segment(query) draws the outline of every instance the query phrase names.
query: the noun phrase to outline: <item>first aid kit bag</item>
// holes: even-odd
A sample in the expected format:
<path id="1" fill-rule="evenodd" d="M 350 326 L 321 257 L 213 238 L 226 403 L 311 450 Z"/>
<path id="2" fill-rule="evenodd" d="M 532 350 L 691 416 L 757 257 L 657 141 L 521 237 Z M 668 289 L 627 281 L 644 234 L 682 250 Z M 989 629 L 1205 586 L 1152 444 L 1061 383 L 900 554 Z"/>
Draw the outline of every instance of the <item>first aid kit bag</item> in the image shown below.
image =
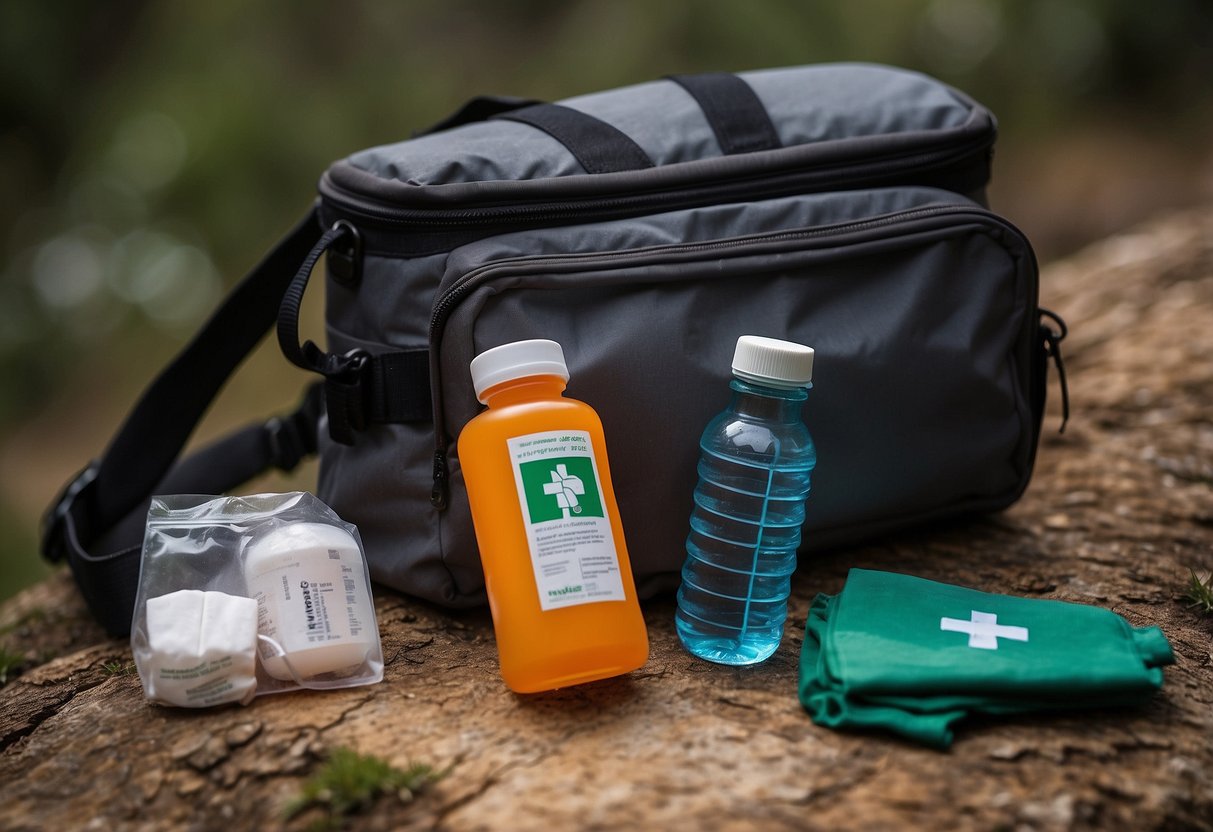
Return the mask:
<path id="1" fill-rule="evenodd" d="M 986 204 L 996 124 L 990 111 L 963 93 L 922 74 L 866 63 L 675 76 L 549 103 L 483 96 L 413 138 L 352 153 L 323 172 L 314 209 L 255 268 L 144 395 L 103 456 L 69 483 L 47 516 L 44 552 L 69 561 L 94 612 L 116 633 L 129 626 L 137 570 L 128 558 L 152 493 L 225 493 L 267 467 L 290 468 L 313 452 L 320 458 L 316 495 L 359 529 L 374 581 L 446 606 L 469 608 L 487 600 L 457 436 L 481 410 L 467 367 L 476 355 L 507 343 L 544 338 L 560 343 L 570 373 L 569 396 L 592 403 L 611 439 L 611 468 L 639 598 L 677 587 L 697 473 L 697 436 L 720 407 L 719 389 L 739 335 L 813 344 L 820 363 L 807 427 L 824 450 L 805 515 L 801 552 L 849 544 L 921 523 L 1004 508 L 1020 497 L 1031 475 L 1044 405 L 1046 363 L 1056 361 L 1064 326 L 1038 306 L 1038 267 L 1026 237 Z M 296 411 L 263 421 L 179 460 L 179 452 L 219 388 L 261 337 L 273 328 L 287 360 L 314 373 L 318 383 Z M 325 333 L 301 332 L 299 311 L 314 265 L 324 259 Z"/>

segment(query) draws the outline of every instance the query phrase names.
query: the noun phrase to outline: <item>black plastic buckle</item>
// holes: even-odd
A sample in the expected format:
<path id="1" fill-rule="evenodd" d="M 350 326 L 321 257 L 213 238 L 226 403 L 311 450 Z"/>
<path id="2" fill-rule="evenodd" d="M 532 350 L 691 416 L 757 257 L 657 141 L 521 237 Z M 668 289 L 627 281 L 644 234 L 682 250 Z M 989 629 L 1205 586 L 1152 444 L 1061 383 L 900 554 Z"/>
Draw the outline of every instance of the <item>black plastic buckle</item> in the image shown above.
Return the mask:
<path id="1" fill-rule="evenodd" d="M 1052 359 L 1057 370 L 1060 389 L 1062 396 L 1062 407 L 1063 411 L 1062 422 L 1058 432 L 1063 434 L 1070 417 L 1070 406 L 1068 384 L 1060 344 L 1068 334 L 1068 328 L 1064 320 L 1056 313 L 1044 308 L 1038 308 L 1039 316 L 1047 319 L 1057 324 L 1057 330 L 1045 324 L 1040 324 L 1046 356 Z"/>
<path id="2" fill-rule="evenodd" d="M 270 448 L 270 462 L 276 469 L 290 473 L 304 457 L 304 451 L 298 430 L 291 420 L 275 416 L 266 421 L 263 427 Z"/>
<path id="3" fill-rule="evenodd" d="M 334 353 L 324 355 L 322 373 L 327 381 L 333 381 L 343 384 L 355 384 L 360 383 L 363 372 L 369 364 L 371 357 L 370 353 L 361 348 L 354 348 L 341 355 Z"/>
<path id="4" fill-rule="evenodd" d="M 364 350 L 355 348 L 341 356 L 329 355 L 326 360 L 325 377 L 325 397 L 330 437 L 337 443 L 353 446 L 356 432 L 364 430 L 368 422 L 369 385 L 365 383 L 366 370 L 371 366 L 371 355 Z"/>
<path id="5" fill-rule="evenodd" d="M 331 229 L 345 232 L 342 236 L 334 240 L 327 252 L 326 267 L 327 274 L 338 284 L 351 289 L 356 288 L 360 281 L 363 252 L 363 239 L 356 227 L 346 220 L 337 220 Z M 348 245 L 339 246 L 339 244 L 348 240 Z"/>
<path id="6" fill-rule="evenodd" d="M 43 558 L 53 563 L 57 563 L 63 560 L 66 554 L 65 527 L 68 516 L 73 512 L 76 500 L 95 483 L 99 470 L 99 462 L 92 461 L 68 482 L 42 518 L 40 551 Z"/>
<path id="7" fill-rule="evenodd" d="M 306 457 L 316 453 L 316 429 L 322 409 L 323 385 L 318 383 L 309 387 L 303 400 L 295 411 L 288 415 L 271 417 L 263 426 L 269 446 L 271 464 L 279 470 L 290 472 Z"/>

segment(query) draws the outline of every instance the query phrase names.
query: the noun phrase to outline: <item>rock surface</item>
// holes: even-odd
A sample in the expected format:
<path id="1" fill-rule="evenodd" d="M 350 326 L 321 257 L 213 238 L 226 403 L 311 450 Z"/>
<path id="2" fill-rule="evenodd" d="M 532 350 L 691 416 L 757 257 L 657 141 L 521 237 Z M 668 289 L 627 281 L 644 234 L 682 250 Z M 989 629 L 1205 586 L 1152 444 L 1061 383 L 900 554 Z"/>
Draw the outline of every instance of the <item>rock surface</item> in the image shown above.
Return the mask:
<path id="1" fill-rule="evenodd" d="M 1184 596 L 1190 569 L 1213 571 L 1213 210 L 1178 215 L 1104 242 L 1045 271 L 1040 297 L 1073 326 L 1064 348 L 1074 410 L 1068 429 L 1059 436 L 1056 380 L 1033 483 L 1020 503 L 1001 515 L 900 537 L 870 546 L 806 560 L 796 578 L 785 644 L 767 664 L 741 671 L 692 661 L 676 642 L 669 599 L 646 606 L 653 655 L 646 668 L 625 678 L 524 698 L 510 694 L 498 680 L 488 614 L 454 615 L 384 592 L 377 603 L 387 667 L 384 684 L 341 692 L 262 697 L 249 707 L 187 713 L 145 705 L 126 641 L 108 639 L 90 622 L 67 576 L 60 574 L 0 607 L 0 644 L 27 657 L 24 672 L 0 689 L 0 829 L 303 828 L 319 818 L 315 810 L 284 822 L 282 812 L 329 750 L 343 746 L 404 765 L 422 761 L 448 773 L 409 802 L 381 796 L 357 821 L 365 829 L 599 828 L 774 829 L 1213 829 L 1213 616 L 1201 615 Z M 837 592 L 850 566 L 890 569 L 993 591 L 1103 605 L 1138 625 L 1159 624 L 1176 650 L 1163 691 L 1145 708 L 965 724 L 952 751 L 941 754 L 882 736 L 838 734 L 812 725 L 795 698 L 798 652 L 809 602 L 817 591 Z"/>

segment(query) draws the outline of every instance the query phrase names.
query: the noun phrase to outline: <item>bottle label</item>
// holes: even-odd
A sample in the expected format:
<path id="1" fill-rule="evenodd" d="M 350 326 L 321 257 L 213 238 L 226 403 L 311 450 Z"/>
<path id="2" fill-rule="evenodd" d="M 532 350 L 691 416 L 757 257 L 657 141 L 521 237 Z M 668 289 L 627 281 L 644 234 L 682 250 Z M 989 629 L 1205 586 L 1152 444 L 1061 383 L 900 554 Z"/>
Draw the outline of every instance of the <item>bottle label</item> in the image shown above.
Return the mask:
<path id="1" fill-rule="evenodd" d="M 542 610 L 548 610 L 595 602 L 626 600 L 618 558 L 589 434 L 582 431 L 551 431 L 517 437 L 507 440 Z"/>

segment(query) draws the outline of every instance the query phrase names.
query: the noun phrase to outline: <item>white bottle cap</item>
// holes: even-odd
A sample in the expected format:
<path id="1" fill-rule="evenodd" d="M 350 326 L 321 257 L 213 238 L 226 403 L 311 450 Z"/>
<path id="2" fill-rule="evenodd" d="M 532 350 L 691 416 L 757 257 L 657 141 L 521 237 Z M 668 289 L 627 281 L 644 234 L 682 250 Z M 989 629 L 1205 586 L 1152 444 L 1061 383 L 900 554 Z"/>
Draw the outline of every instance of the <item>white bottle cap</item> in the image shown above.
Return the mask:
<path id="1" fill-rule="evenodd" d="M 812 348 L 792 342 L 758 336 L 745 335 L 738 339 L 732 363 L 733 374 L 741 379 L 771 386 L 785 388 L 803 387 L 809 384 L 812 378 L 814 352 Z"/>
<path id="2" fill-rule="evenodd" d="M 535 339 L 510 343 L 487 350 L 474 358 L 470 365 L 474 388 L 478 399 L 484 403 L 483 393 L 497 384 L 518 378 L 537 375 L 556 375 L 568 382 L 569 375 L 561 346 L 555 340 Z"/>

